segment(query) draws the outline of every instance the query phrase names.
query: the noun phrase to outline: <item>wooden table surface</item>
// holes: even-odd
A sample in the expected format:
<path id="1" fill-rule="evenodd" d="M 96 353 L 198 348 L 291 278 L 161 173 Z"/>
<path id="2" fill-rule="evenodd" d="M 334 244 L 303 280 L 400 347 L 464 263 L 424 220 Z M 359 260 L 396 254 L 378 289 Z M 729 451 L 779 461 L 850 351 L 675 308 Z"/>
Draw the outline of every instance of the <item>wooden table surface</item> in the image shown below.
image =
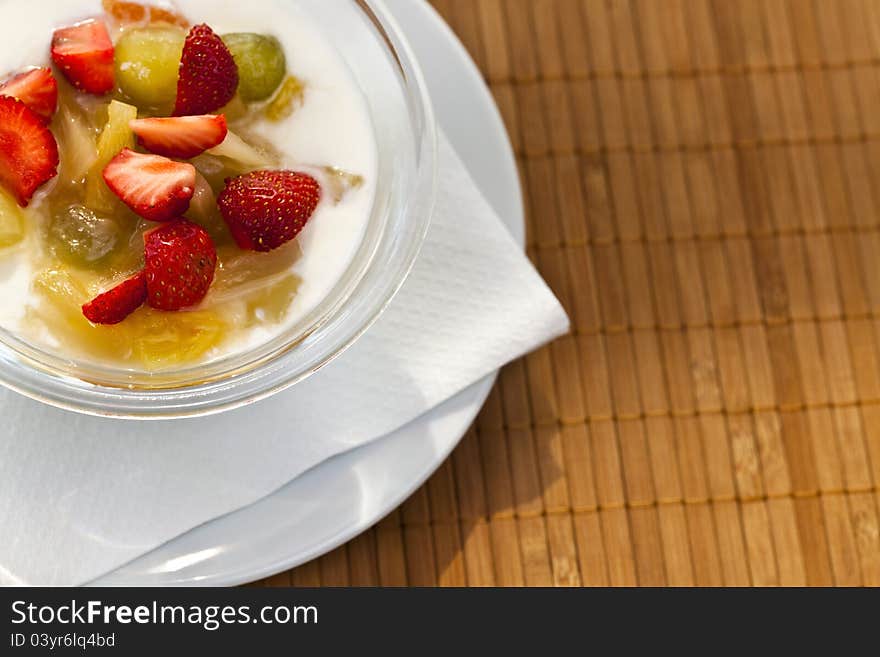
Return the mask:
<path id="1" fill-rule="evenodd" d="M 481 67 L 505 118 L 517 154 L 529 208 L 529 253 L 574 320 L 572 334 L 506 368 L 487 405 L 456 451 L 422 489 L 377 527 L 315 562 L 260 583 L 272 585 L 880 585 L 880 493 L 880 3 L 876 0 L 433 0 Z"/>

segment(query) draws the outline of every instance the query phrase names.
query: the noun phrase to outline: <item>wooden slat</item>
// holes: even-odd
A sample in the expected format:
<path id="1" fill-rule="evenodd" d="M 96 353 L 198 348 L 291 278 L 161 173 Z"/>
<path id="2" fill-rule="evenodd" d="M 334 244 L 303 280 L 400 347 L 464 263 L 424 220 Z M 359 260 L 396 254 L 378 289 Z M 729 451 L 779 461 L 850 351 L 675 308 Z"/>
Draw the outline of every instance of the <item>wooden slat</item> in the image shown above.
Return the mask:
<path id="1" fill-rule="evenodd" d="M 879 585 L 880 576 L 880 204 L 880 4 L 866 0 L 433 0 L 436 7 L 462 39 L 490 85 L 518 156 L 527 208 L 528 253 L 572 317 L 573 333 L 505 368 L 480 417 L 450 459 L 410 501 L 369 532 L 311 564 L 262 582 L 266 585 L 790 585 Z"/>

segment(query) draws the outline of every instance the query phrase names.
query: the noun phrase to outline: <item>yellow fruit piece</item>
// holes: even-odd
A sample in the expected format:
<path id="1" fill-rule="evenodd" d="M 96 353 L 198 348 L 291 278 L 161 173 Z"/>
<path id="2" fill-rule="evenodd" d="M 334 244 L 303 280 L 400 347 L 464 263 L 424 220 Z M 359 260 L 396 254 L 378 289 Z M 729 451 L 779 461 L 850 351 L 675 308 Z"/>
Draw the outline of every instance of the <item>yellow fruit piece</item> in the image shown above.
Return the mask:
<path id="1" fill-rule="evenodd" d="M 67 346 L 77 349 L 87 356 L 141 367 L 148 371 L 155 371 L 196 362 L 222 341 L 228 330 L 226 323 L 218 313 L 208 311 L 178 312 L 164 312 L 145 307 L 138 310 L 121 323 L 114 326 L 95 326 L 82 315 L 81 306 L 113 283 L 95 278 L 87 279 L 64 269 L 50 269 L 37 276 L 34 282 L 34 290 L 39 300 L 29 311 L 31 318 L 40 321 Z"/>
<path id="2" fill-rule="evenodd" d="M 179 67 L 187 31 L 172 25 L 151 25 L 126 29 L 115 44 L 115 80 L 124 97 L 139 108 L 167 115 L 172 109 L 177 93 Z"/>
<path id="3" fill-rule="evenodd" d="M 38 275 L 34 280 L 33 287 L 37 303 L 29 308 L 29 315 L 47 327 L 62 343 L 82 347 L 93 343 L 102 348 L 107 346 L 98 339 L 94 328 L 81 313 L 81 307 L 89 298 L 86 286 L 69 272 L 62 269 L 49 269 Z"/>
<path id="4" fill-rule="evenodd" d="M 129 126 L 130 121 L 137 118 L 137 107 L 113 100 L 108 109 L 108 120 L 98 140 L 97 147 L 97 158 L 89 172 L 86 184 L 85 205 L 95 210 L 111 214 L 118 205 L 118 199 L 106 185 L 103 179 L 103 170 L 112 159 L 121 151 L 126 148 L 134 148 L 135 144 L 134 134 Z"/>
<path id="5" fill-rule="evenodd" d="M 243 252 L 234 245 L 218 247 L 219 266 L 210 292 L 202 307 L 216 312 L 229 319 L 235 329 L 247 328 L 264 323 L 277 323 L 283 319 L 298 291 L 302 281 L 291 269 L 302 254 L 298 242 L 294 241 L 268 253 Z"/>
<path id="6" fill-rule="evenodd" d="M 292 267 L 301 256 L 301 249 L 298 242 L 292 241 L 285 245 L 266 254 L 240 250 L 236 245 L 218 247 L 218 258 L 220 263 L 207 302 L 221 303 L 234 299 L 240 299 L 257 290 L 264 289 L 274 281 L 290 273 Z"/>
<path id="7" fill-rule="evenodd" d="M 80 279 L 69 272 L 59 268 L 53 268 L 40 273 L 34 280 L 35 291 L 53 304 L 57 308 L 65 310 L 79 306 L 89 299 L 87 285 Z"/>
<path id="8" fill-rule="evenodd" d="M 336 167 L 329 166 L 322 169 L 326 177 L 325 183 L 326 189 L 330 196 L 336 204 L 340 203 L 349 192 L 355 189 L 362 187 L 365 182 L 363 176 L 351 173 Z"/>
<path id="9" fill-rule="evenodd" d="M 297 293 L 302 281 L 299 277 L 293 274 L 289 274 L 284 276 L 279 280 L 268 285 L 263 289 L 254 292 L 246 298 L 246 325 L 251 326 L 264 323 L 278 323 L 283 319 L 290 307 Z"/>
<path id="10" fill-rule="evenodd" d="M 242 173 L 256 168 L 264 168 L 276 166 L 279 159 L 267 149 L 259 149 L 249 143 L 233 132 L 229 131 L 226 138 L 222 144 L 207 151 L 211 155 L 230 159 L 244 167 Z"/>
<path id="11" fill-rule="evenodd" d="M 153 371 L 196 362 L 221 342 L 227 331 L 225 323 L 218 314 L 206 311 L 163 312 L 147 308 L 142 308 L 119 325 L 109 328 L 118 330 L 119 335 L 130 341 L 133 360 L 147 369 Z"/>
<path id="12" fill-rule="evenodd" d="M 268 119 L 275 122 L 279 122 L 287 117 L 304 102 L 305 86 L 303 82 L 294 76 L 288 76 L 285 80 L 274 98 L 265 108 L 265 114 Z"/>
<path id="13" fill-rule="evenodd" d="M 25 218 L 24 213 L 15 200 L 4 190 L 0 187 L 0 249 L 13 246 L 21 242 L 25 235 Z"/>
<path id="14" fill-rule="evenodd" d="M 66 185 L 75 185 L 82 184 L 86 175 L 97 159 L 96 132 L 77 106 L 68 102 L 61 102 L 55 119 L 56 133 L 59 137 L 60 155 L 60 165 L 59 180 Z"/>

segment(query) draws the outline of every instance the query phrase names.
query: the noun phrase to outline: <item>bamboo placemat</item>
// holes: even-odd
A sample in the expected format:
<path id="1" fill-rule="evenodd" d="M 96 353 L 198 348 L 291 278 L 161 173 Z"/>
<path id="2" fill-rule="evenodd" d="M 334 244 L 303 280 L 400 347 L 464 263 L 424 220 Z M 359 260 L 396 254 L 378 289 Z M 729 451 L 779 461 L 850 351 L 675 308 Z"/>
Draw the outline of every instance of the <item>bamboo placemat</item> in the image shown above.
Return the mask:
<path id="1" fill-rule="evenodd" d="M 330 555 L 263 583 L 283 585 L 880 585 L 880 359 L 880 1 L 865 0 L 433 0 L 482 68 L 504 116 L 517 152 L 529 208 L 529 254 L 573 317 L 573 334 L 506 368 L 475 426 L 435 476 L 385 522 Z"/>

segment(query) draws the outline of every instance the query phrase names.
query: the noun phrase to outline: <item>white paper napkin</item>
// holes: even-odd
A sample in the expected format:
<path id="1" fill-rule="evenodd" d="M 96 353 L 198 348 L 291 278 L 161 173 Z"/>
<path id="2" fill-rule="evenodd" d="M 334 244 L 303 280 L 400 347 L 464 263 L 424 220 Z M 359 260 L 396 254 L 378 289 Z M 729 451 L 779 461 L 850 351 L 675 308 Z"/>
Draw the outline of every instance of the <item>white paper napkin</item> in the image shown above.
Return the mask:
<path id="1" fill-rule="evenodd" d="M 413 273 L 380 321 L 342 357 L 293 389 L 245 409 L 206 418 L 147 423 L 92 418 L 50 408 L 0 389 L 0 584 L 80 585 L 112 570 L 200 524 L 258 501 L 327 458 L 386 435 L 508 362 L 568 331 L 568 320 L 562 308 L 477 189 L 445 137 L 440 152 L 441 182 L 439 202 L 428 238 Z"/>

